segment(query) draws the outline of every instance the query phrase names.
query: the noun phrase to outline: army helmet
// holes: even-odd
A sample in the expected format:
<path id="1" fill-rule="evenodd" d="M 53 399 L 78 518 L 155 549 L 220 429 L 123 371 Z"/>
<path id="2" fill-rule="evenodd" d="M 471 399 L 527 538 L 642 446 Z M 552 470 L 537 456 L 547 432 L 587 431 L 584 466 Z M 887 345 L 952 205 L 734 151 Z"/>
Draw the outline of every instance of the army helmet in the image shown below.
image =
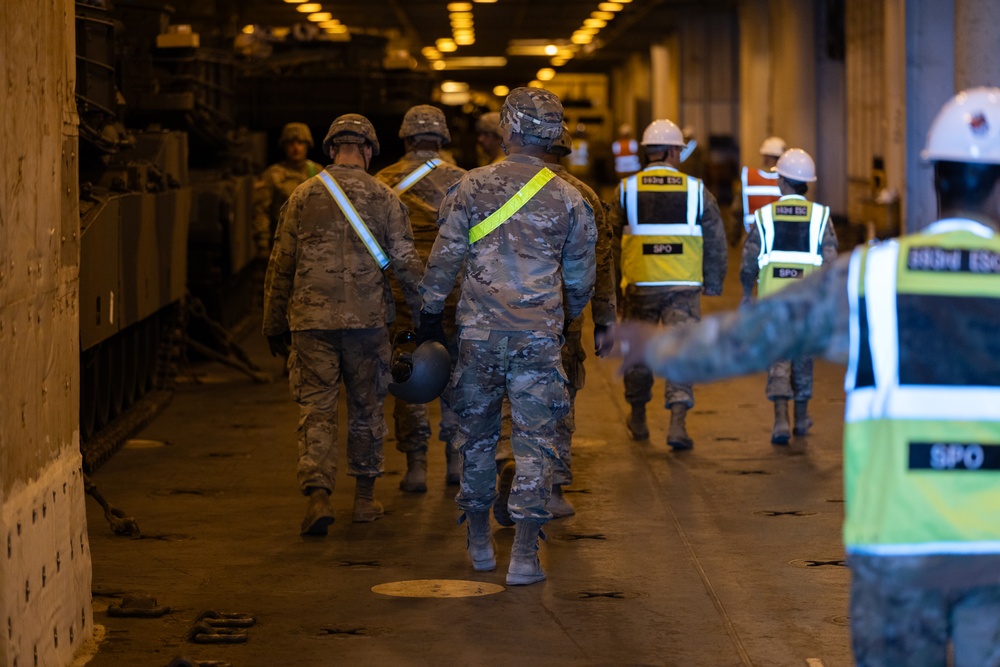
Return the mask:
<path id="1" fill-rule="evenodd" d="M 311 149 L 314 145 L 314 141 L 310 129 L 306 124 L 298 122 L 292 122 L 284 125 L 279 138 L 279 145 L 282 146 L 292 141 L 301 141 L 307 143 Z"/>
<path id="2" fill-rule="evenodd" d="M 475 128 L 477 133 L 486 134 L 494 134 L 501 137 L 500 122 L 500 112 L 491 111 L 484 114 L 477 119 Z"/>
<path id="3" fill-rule="evenodd" d="M 501 112 L 500 124 L 503 131 L 520 134 L 524 137 L 525 142 L 548 147 L 552 142 L 561 136 L 563 124 L 563 106 L 556 95 L 545 89 L 537 88 L 519 87 L 510 92 L 504 102 Z"/>
<path id="4" fill-rule="evenodd" d="M 556 139 L 552 143 L 548 150 L 548 153 L 562 157 L 566 157 L 572 153 L 572 136 L 567 126 L 563 123 L 561 135 Z"/>
<path id="5" fill-rule="evenodd" d="M 397 333 L 394 342 L 391 365 L 392 380 L 387 390 L 395 396 L 407 402 L 417 404 L 427 403 L 439 397 L 447 384 L 451 373 L 451 360 L 448 351 L 440 342 L 433 340 L 426 341 L 417 346 L 412 352 L 408 351 L 416 337 L 415 332 L 404 330 Z"/>
<path id="6" fill-rule="evenodd" d="M 344 114 L 335 119 L 331 125 L 323 142 L 323 152 L 328 155 L 331 146 L 344 143 L 359 144 L 368 143 L 372 148 L 373 157 L 379 155 L 380 147 L 374 127 L 367 118 L 359 114 Z"/>
<path id="7" fill-rule="evenodd" d="M 402 139 L 424 134 L 435 135 L 441 138 L 443 144 L 450 143 L 451 138 L 446 119 L 442 110 L 434 106 L 428 105 L 417 105 L 410 108 L 404 116 L 398 136 Z"/>

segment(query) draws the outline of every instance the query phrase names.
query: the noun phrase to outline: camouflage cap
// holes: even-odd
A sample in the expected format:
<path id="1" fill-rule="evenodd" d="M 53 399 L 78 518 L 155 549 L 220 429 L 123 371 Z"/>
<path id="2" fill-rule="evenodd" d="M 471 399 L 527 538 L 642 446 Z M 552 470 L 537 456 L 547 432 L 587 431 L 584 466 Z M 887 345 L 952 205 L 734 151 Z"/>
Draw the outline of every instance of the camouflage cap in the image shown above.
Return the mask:
<path id="1" fill-rule="evenodd" d="M 563 123 L 563 106 L 556 95 L 545 89 L 520 87 L 510 92 L 505 100 L 501 113 L 501 127 L 509 127 L 513 133 L 548 141 L 556 139 L 561 135 Z"/>
<path id="2" fill-rule="evenodd" d="M 561 135 L 557 139 L 553 140 L 551 145 L 548 150 L 548 153 L 561 157 L 565 157 L 572 153 L 572 136 L 567 126 L 563 123 Z"/>
<path id="3" fill-rule="evenodd" d="M 306 142 L 311 148 L 314 144 L 314 142 L 310 129 L 305 123 L 293 122 L 285 124 L 282 130 L 279 139 L 279 145 L 283 145 L 292 141 L 301 141 Z"/>
<path id="4" fill-rule="evenodd" d="M 496 134 L 501 137 L 500 124 L 500 112 L 488 112 L 479 117 L 476 123 L 476 133 Z"/>
<path id="5" fill-rule="evenodd" d="M 323 142 L 324 153 L 328 154 L 331 146 L 344 143 L 360 144 L 367 143 L 372 147 L 373 157 L 379 155 L 380 148 L 374 127 L 367 118 L 359 114 L 344 114 L 335 119 L 331 125 Z"/>
<path id="6" fill-rule="evenodd" d="M 410 108 L 404 116 L 398 136 L 403 139 L 423 134 L 435 135 L 441 138 L 445 144 L 452 140 L 447 125 L 446 117 L 441 109 L 430 105 L 418 105 Z"/>

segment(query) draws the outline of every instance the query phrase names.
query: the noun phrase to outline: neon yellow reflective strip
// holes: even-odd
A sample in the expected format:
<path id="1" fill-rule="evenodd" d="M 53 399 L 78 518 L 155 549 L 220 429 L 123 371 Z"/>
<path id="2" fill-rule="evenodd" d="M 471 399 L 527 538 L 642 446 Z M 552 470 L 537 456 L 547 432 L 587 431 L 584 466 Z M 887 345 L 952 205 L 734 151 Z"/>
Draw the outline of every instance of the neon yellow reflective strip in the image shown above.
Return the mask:
<path id="1" fill-rule="evenodd" d="M 555 173 L 544 167 L 534 176 L 508 201 L 483 221 L 470 228 L 469 234 L 470 244 L 481 239 L 503 224 L 526 204 L 534 195 L 538 193 L 545 184 L 555 177 Z"/>

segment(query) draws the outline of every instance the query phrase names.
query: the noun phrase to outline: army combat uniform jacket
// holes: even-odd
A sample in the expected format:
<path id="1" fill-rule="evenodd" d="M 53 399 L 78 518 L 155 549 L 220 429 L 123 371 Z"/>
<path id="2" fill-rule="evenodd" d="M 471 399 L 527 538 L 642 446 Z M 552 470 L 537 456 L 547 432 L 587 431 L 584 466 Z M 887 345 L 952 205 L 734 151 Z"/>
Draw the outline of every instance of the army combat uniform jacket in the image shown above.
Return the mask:
<path id="1" fill-rule="evenodd" d="M 297 187 L 308 179 L 322 171 L 322 166 L 307 159 L 300 169 L 286 160 L 269 166 L 263 173 L 255 185 L 254 202 L 255 206 L 254 227 L 254 235 L 258 248 L 265 252 L 269 251 L 275 232 L 281 209 Z"/>

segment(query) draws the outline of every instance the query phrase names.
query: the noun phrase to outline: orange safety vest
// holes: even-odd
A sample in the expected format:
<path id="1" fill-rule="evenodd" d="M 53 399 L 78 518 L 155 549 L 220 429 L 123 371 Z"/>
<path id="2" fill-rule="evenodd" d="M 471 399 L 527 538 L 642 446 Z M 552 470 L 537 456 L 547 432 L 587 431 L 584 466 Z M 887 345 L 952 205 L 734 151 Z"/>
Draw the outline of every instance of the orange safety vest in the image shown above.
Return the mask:
<path id="1" fill-rule="evenodd" d="M 765 171 L 744 166 L 741 175 L 743 207 L 744 227 L 748 233 L 754 224 L 754 215 L 757 210 L 779 199 L 782 194 L 777 184 L 778 174 L 773 171 Z"/>

